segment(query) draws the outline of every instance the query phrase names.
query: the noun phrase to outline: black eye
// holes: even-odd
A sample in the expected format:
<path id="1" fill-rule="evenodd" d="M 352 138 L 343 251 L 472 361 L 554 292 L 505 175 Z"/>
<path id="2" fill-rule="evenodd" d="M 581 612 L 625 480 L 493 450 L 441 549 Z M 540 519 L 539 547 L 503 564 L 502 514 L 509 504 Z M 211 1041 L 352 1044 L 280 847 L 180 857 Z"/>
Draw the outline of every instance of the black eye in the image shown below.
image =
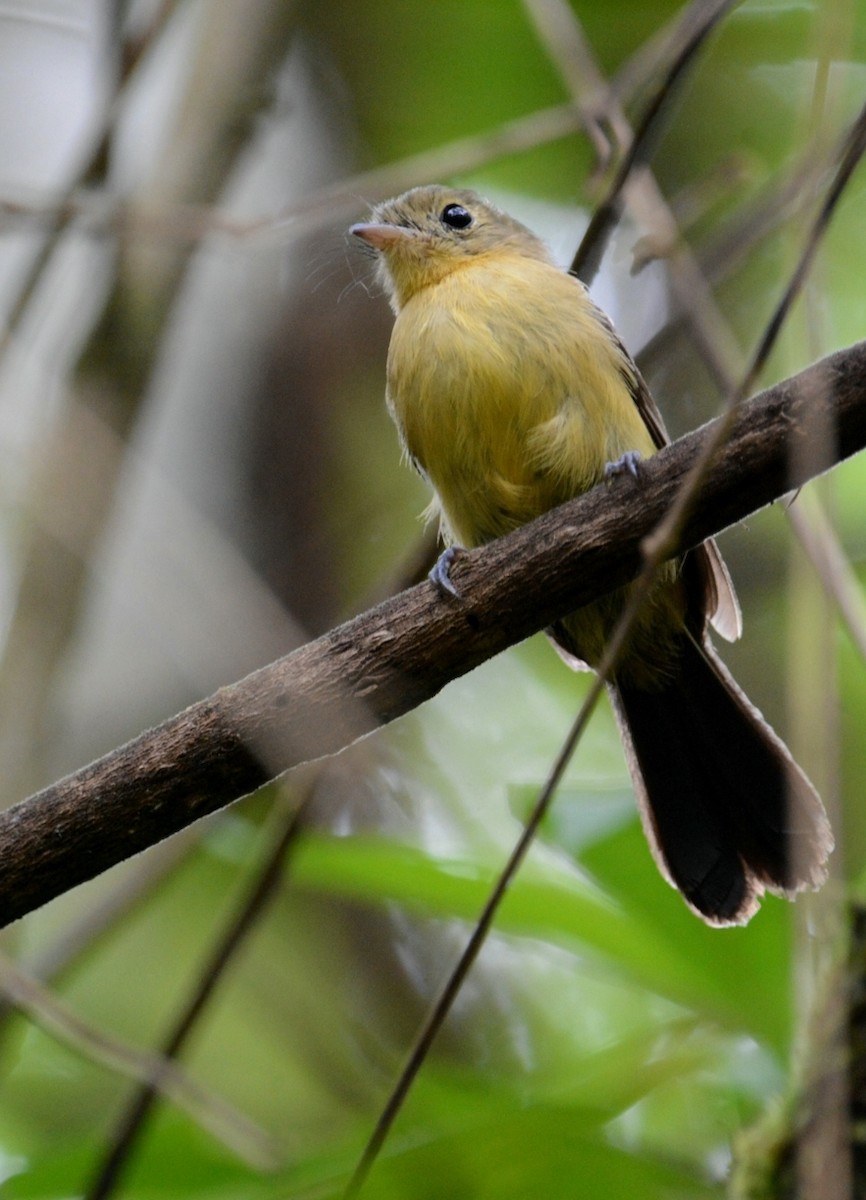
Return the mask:
<path id="1" fill-rule="evenodd" d="M 462 205 L 456 203 L 452 203 L 445 206 L 440 215 L 440 218 L 443 224 L 453 229 L 462 230 L 467 228 L 472 224 L 473 220 L 472 214 Z"/>

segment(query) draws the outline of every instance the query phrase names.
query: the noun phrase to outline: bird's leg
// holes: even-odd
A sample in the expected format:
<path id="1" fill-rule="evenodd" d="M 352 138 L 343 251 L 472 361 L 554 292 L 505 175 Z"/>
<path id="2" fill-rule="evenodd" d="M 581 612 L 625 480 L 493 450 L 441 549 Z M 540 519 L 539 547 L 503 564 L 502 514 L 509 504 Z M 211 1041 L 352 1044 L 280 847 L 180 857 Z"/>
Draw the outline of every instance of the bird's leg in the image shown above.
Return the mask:
<path id="1" fill-rule="evenodd" d="M 642 458 L 638 451 L 626 451 L 620 458 L 615 461 L 607 463 L 604 469 L 604 479 L 610 479 L 618 475 L 628 474 L 637 480 L 638 476 L 638 468 Z"/>
<path id="2" fill-rule="evenodd" d="M 450 567 L 460 547 L 450 546 L 443 551 L 430 571 L 428 577 L 439 589 L 459 599 L 460 594 L 450 577 Z"/>

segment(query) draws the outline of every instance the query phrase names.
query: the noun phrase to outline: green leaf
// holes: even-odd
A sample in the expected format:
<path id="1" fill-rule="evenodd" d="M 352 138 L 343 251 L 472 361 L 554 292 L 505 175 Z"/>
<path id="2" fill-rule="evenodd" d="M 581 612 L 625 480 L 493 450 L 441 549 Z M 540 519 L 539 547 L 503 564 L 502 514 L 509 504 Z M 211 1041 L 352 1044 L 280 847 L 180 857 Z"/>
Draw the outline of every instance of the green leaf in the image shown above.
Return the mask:
<path id="1" fill-rule="evenodd" d="M 787 1012 L 779 1021 L 777 992 L 765 1008 L 749 990 L 749 1001 L 743 999 L 742 970 L 755 964 L 769 941 L 766 933 L 749 939 L 745 931 L 711 930 L 702 925 L 652 870 L 652 902 L 642 903 L 648 880 L 632 853 L 614 853 L 618 869 L 631 885 L 620 902 L 613 887 L 609 896 L 575 874 L 531 858 L 504 900 L 497 926 L 500 931 L 548 939 L 559 945 L 592 954 L 596 963 L 728 1027 L 781 1041 L 787 1029 Z M 492 887 L 494 873 L 490 866 L 471 861 L 434 859 L 418 849 L 375 838 L 331 839 L 310 836 L 295 858 L 295 882 L 376 904 L 399 902 L 419 913 L 476 920 Z M 779 954 L 768 963 L 768 986 L 778 985 Z M 605 859 L 596 855 L 595 866 L 603 867 Z"/>

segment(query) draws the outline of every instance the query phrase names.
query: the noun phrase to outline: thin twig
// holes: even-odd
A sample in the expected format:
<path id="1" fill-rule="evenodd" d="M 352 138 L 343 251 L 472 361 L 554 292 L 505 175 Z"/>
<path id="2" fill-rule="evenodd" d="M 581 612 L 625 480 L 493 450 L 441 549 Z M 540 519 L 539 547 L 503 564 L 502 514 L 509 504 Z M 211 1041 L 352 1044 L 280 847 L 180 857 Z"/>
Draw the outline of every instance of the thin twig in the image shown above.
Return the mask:
<path id="1" fill-rule="evenodd" d="M 695 496 L 709 464 L 729 436 L 739 407 L 756 383 L 768 359 L 782 326 L 801 290 L 820 243 L 839 200 L 866 148 L 866 104 L 845 136 L 838 158 L 838 168 L 819 211 L 808 232 L 804 247 L 787 287 L 769 320 L 740 384 L 729 397 L 725 411 L 702 447 L 701 453 L 691 468 L 689 482 L 684 485 L 665 519 L 645 542 L 644 548 L 648 563 L 660 564 L 667 555 L 668 548 L 675 542 L 689 504 Z"/>
<path id="2" fill-rule="evenodd" d="M 861 657 L 866 661 L 866 606 L 861 585 L 841 545 L 835 529 L 816 495 L 810 494 L 807 512 L 799 501 L 788 506 L 786 514 L 827 595 L 839 611 L 849 634 Z"/>
<path id="3" fill-rule="evenodd" d="M 845 140 L 837 174 L 812 228 L 785 292 L 770 318 L 741 384 L 731 394 L 727 409 L 685 477 L 664 520 L 643 541 L 645 560 L 641 573 L 629 591 L 628 600 L 610 638 L 596 676 L 519 839 L 493 889 L 465 949 L 433 1007 L 363 1150 L 345 1192 L 345 1200 L 355 1200 L 365 1181 L 453 1003 L 490 930 L 499 907 L 551 803 L 555 789 L 577 745 L 605 683 L 615 669 L 635 623 L 652 590 L 659 566 L 670 554 L 688 511 L 707 475 L 712 462 L 729 436 L 738 408 L 753 385 L 775 343 L 783 323 L 801 289 L 818 246 L 839 198 L 866 146 L 866 106 Z"/>
<path id="4" fill-rule="evenodd" d="M 679 311 L 690 328 L 700 354 L 721 392 L 726 393 L 742 369 L 743 355 L 735 335 L 717 305 L 702 270 L 682 236 L 676 220 L 648 163 L 621 183 L 621 198 L 639 226 L 651 234 L 654 243 L 665 245 L 666 265 Z M 635 134 L 612 88 L 602 74 L 576 15 L 566 0 L 523 0 L 548 51 L 573 96 L 587 114 L 587 123 L 602 112 L 619 145 L 628 152 L 635 144 Z M 587 246 L 585 237 L 580 249 L 586 257 L 600 258 L 605 246 Z M 612 229 L 598 226 L 596 235 L 605 241 Z"/>
<path id="5" fill-rule="evenodd" d="M 127 34 L 121 47 L 122 53 L 120 68 L 120 82 L 123 88 L 127 86 L 142 59 L 156 43 L 178 7 L 178 0 L 159 0 L 158 7 L 151 17 L 142 33 L 138 35 Z"/>
<path id="6" fill-rule="evenodd" d="M 632 142 L 621 162 L 605 198 L 595 211 L 571 264 L 570 272 L 588 284 L 595 277 L 607 242 L 622 213 L 624 187 L 635 169 L 648 159 L 660 131 L 661 119 L 694 58 L 710 34 L 737 0 L 696 0 L 687 11 L 684 21 L 694 25 L 682 48 L 649 100 Z"/>
<path id="7" fill-rule="evenodd" d="M 344 1200 L 353 1200 L 358 1195 L 431 1048 L 487 938 L 500 906 L 520 867 L 549 809 L 564 772 L 570 761 L 608 679 L 615 668 L 624 649 L 631 626 L 643 600 L 643 595 L 637 604 L 630 602 L 608 644 L 602 661 L 572 726 L 555 760 L 520 836 L 497 880 L 474 926 L 466 946 L 426 1019 L 394 1087 L 376 1122 L 372 1133 L 354 1169 L 344 1194 Z"/>
<path id="8" fill-rule="evenodd" d="M 215 234 L 240 242 L 250 240 L 257 247 L 283 243 L 355 214 L 363 204 L 383 199 L 417 183 L 419 179 L 441 179 L 468 172 L 490 162 L 581 132 L 584 118 L 572 103 L 535 111 L 478 134 L 459 139 L 322 187 L 282 212 L 252 219 L 236 217 L 212 206 L 187 203 L 160 206 L 84 192 L 58 200 L 31 198 L 0 200 L 0 213 L 9 221 L 46 221 L 77 218 L 83 230 L 90 233 L 120 231 L 127 237 L 147 237 L 194 242 Z"/>
<path id="9" fill-rule="evenodd" d="M 214 944 L 211 953 L 160 1050 L 161 1060 L 172 1061 L 176 1059 L 219 983 L 274 894 L 283 877 L 287 852 L 300 832 L 302 815 L 310 794 L 307 788 L 298 800 L 294 795 L 289 805 L 280 805 L 266 833 L 267 850 L 246 895 L 238 905 L 236 911 Z M 149 1115 L 159 1097 L 155 1089 L 147 1080 L 131 1100 L 112 1137 L 107 1151 L 84 1195 L 87 1200 L 104 1200 L 115 1192 Z"/>
<path id="10" fill-rule="evenodd" d="M 242 1113 L 191 1078 L 182 1068 L 160 1056 L 141 1051 L 91 1025 L 69 1009 L 56 997 L 4 955 L 0 955 L 0 990 L 36 1025 L 49 1035 L 91 1061 L 136 1080 L 167 1097 L 248 1163 L 261 1169 L 272 1168 L 279 1162 L 277 1148 L 269 1135 Z"/>
<path id="11" fill-rule="evenodd" d="M 148 854 L 136 862 L 134 869 L 126 870 L 116 885 L 62 929 L 36 957 L 22 964 L 29 976 L 44 985 L 57 983 L 71 967 L 78 963 L 136 907 L 151 895 L 156 887 L 187 858 L 200 841 L 206 827 L 203 823 L 185 831 L 177 837 L 152 848 Z M 5 1022 L 15 1009 L 0 995 L 0 1033 Z"/>
<path id="12" fill-rule="evenodd" d="M 792 170 L 784 182 L 763 193 L 723 226 L 721 234 L 711 235 L 706 243 L 700 247 L 698 266 L 707 285 L 715 286 L 729 277 L 766 237 L 783 222 L 792 218 L 813 205 L 815 196 L 821 194 L 818 184 L 828 171 L 816 164 L 814 153 L 811 149 Z M 692 319 L 686 310 L 672 315 L 661 330 L 646 343 L 639 353 L 639 364 L 646 373 L 652 370 L 654 363 L 668 361 L 673 341 L 683 325 Z M 730 382 L 720 390 L 726 395 L 730 389 Z"/>
<path id="13" fill-rule="evenodd" d="M 112 130 L 125 95 L 143 58 L 161 35 L 176 6 L 177 0 L 163 0 L 159 10 L 149 25 L 146 33 L 125 49 L 120 66 L 120 73 L 113 96 L 105 106 L 100 120 L 90 136 L 90 143 L 74 178 L 52 204 L 50 227 L 30 262 L 23 279 L 18 283 L 15 297 L 0 333 L 0 363 L 2 361 L 29 308 L 38 287 L 63 237 L 76 215 L 76 199 L 80 189 L 102 177 L 108 159 Z"/>

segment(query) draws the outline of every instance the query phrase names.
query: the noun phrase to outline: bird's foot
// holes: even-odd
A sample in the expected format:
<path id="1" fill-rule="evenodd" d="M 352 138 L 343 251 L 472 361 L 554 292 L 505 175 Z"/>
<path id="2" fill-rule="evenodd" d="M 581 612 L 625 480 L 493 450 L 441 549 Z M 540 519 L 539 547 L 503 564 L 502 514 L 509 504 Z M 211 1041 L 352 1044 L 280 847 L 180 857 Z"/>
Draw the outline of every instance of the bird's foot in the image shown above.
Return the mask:
<path id="1" fill-rule="evenodd" d="M 637 479 L 639 473 L 638 469 L 642 458 L 638 451 L 628 451 L 615 461 L 607 463 L 604 469 L 604 476 L 605 480 L 628 473 L 632 478 Z"/>
<path id="2" fill-rule="evenodd" d="M 451 546 L 443 551 L 430 571 L 428 577 L 440 590 L 448 593 L 456 598 L 460 598 L 460 593 L 450 578 L 450 568 L 459 547 Z"/>

